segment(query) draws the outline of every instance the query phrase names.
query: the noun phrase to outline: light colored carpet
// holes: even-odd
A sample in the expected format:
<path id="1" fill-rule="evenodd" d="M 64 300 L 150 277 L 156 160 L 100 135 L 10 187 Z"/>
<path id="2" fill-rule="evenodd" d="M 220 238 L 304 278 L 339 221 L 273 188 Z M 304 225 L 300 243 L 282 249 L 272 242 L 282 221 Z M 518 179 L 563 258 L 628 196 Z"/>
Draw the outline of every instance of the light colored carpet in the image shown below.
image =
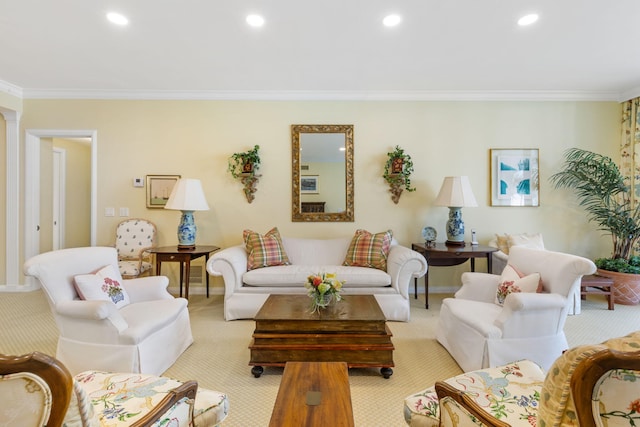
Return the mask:
<path id="1" fill-rule="evenodd" d="M 222 315 L 222 296 L 213 296 L 208 299 L 199 295 L 192 295 L 189 303 L 193 333 L 195 342 L 164 375 L 183 380 L 196 379 L 200 386 L 226 392 L 230 400 L 230 412 L 223 427 L 260 427 L 268 425 L 281 378 L 282 368 L 267 368 L 260 378 L 254 378 L 250 372 L 248 347 L 255 322 L 248 320 L 225 322 Z M 407 323 L 389 322 L 393 335 L 395 368 L 393 376 L 388 381 L 381 377 L 378 369 L 351 369 L 349 373 L 355 424 L 360 427 L 400 427 L 405 425 L 402 414 L 403 398 L 430 386 L 437 380 L 459 374 L 461 370 L 449 355 L 434 339 L 439 309 L 444 295 L 430 295 L 430 310 L 424 309 L 423 295 L 415 301 L 412 297 L 411 321 Z M 0 354 L 23 354 L 36 350 L 55 356 L 57 330 L 43 294 L 39 291 L 28 293 L 0 293 Z M 587 343 L 595 343 L 640 329 L 640 307 L 616 305 L 615 311 L 608 311 L 605 300 L 598 296 L 590 296 L 583 303 L 582 314 L 568 317 L 565 329 L 571 346 Z"/>

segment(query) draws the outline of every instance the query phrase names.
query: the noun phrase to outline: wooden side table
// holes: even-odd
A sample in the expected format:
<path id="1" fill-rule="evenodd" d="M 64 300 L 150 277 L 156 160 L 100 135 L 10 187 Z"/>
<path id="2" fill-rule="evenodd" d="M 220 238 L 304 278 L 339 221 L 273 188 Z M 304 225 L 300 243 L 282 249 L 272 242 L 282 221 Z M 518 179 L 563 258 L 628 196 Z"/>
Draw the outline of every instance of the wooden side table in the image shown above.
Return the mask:
<path id="1" fill-rule="evenodd" d="M 412 249 L 422 254 L 426 258 L 428 266 L 427 272 L 425 276 L 425 307 L 428 308 L 429 271 L 432 266 L 453 266 L 461 264 L 471 259 L 471 272 L 475 271 L 475 258 L 486 258 L 487 262 L 488 272 L 491 272 L 492 266 L 492 253 L 498 250 L 494 247 L 479 245 L 452 245 L 450 246 L 443 243 L 436 243 L 435 246 L 428 246 L 424 243 L 412 243 Z M 417 278 L 414 278 L 414 286 L 415 298 L 417 298 Z"/>
<path id="2" fill-rule="evenodd" d="M 205 265 L 209 258 L 210 253 L 214 252 L 220 249 L 218 246 L 197 246 L 191 249 L 180 249 L 176 246 L 168 246 L 149 249 L 149 252 L 155 254 L 156 275 L 160 275 L 162 262 L 180 262 L 180 297 L 182 297 L 182 292 L 183 280 L 185 285 L 185 298 L 188 299 L 189 294 L 190 264 L 192 260 L 205 256 Z M 209 298 L 209 276 L 205 270 L 206 280 L 206 297 Z"/>
<path id="3" fill-rule="evenodd" d="M 581 282 L 581 299 L 586 299 L 586 295 L 593 294 L 597 294 L 604 295 L 607 299 L 609 310 L 614 310 L 615 297 L 612 291 L 612 287 L 614 282 L 613 279 L 595 274 L 593 275 L 587 275 L 582 277 Z"/>

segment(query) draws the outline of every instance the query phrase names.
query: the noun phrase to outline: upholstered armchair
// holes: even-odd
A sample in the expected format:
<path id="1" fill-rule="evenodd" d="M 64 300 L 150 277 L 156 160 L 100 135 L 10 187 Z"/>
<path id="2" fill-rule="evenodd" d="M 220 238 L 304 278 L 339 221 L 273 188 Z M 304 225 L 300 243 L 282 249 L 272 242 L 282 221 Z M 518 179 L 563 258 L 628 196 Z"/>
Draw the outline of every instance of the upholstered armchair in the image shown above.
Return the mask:
<path id="1" fill-rule="evenodd" d="M 509 265 L 501 275 L 472 272 L 462 273 L 462 288 L 454 296 L 443 300 L 435 337 L 447 350 L 465 372 L 502 365 L 515 360 L 528 359 L 547 369 L 568 346 L 564 331 L 564 326 L 574 290 L 579 287 L 582 276 L 595 273 L 596 268 L 593 262 L 583 257 L 562 253 L 516 246 L 511 248 L 509 256 Z"/>
<path id="2" fill-rule="evenodd" d="M 130 218 L 119 223 L 116 228 L 116 236 L 115 247 L 118 253 L 118 267 L 123 278 L 133 278 L 145 275 L 152 271 L 152 256 L 148 249 L 155 247 L 157 230 L 155 224 L 148 220 L 137 218 Z"/>
<path id="3" fill-rule="evenodd" d="M 226 418 L 228 411 L 228 399 L 225 393 L 199 388 L 196 381 L 183 382 L 164 377 L 140 374 L 91 371 L 82 372 L 74 377 L 59 360 L 42 353 L 35 352 L 20 356 L 0 355 L 0 416 L 0 426 L 62 426 L 69 427 L 122 426 L 153 426 L 200 427 L 217 425 Z"/>
<path id="4" fill-rule="evenodd" d="M 515 361 L 501 366 L 464 373 L 458 376 L 439 381 L 432 387 L 407 397 L 404 402 L 404 414 L 407 424 L 414 427 L 447 425 L 450 416 L 444 399 L 454 400 L 459 406 L 455 410 L 457 425 L 520 426 L 598 426 L 635 425 L 631 421 L 639 416 L 640 400 L 640 331 L 625 336 L 608 340 L 600 344 L 581 345 L 570 349 L 557 358 L 547 373 L 536 364 L 527 360 Z"/>
<path id="5" fill-rule="evenodd" d="M 182 353 L 193 341 L 186 299 L 173 297 L 167 290 L 168 280 L 165 276 L 154 276 L 132 279 L 122 279 L 119 274 L 116 248 L 107 247 L 85 247 L 66 249 L 44 253 L 27 260 L 24 266 L 24 274 L 38 278 L 47 299 L 60 333 L 56 356 L 73 374 L 88 370 L 141 373 L 159 375 L 169 368 Z"/>

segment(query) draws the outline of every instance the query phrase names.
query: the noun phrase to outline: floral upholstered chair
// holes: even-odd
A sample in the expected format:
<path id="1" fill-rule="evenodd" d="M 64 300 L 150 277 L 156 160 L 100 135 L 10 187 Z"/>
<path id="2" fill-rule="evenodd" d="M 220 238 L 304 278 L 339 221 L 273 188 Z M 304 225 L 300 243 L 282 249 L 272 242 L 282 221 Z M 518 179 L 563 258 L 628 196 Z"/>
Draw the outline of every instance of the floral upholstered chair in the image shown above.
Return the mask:
<path id="1" fill-rule="evenodd" d="M 520 361 L 498 367 L 469 372 L 438 382 L 432 387 L 406 398 L 404 404 L 405 421 L 411 426 L 442 426 L 444 407 L 441 400 L 445 397 L 450 397 L 466 410 L 471 418 L 464 423 L 479 423 L 494 426 L 548 427 L 553 426 L 624 426 L 635 425 L 640 415 L 640 331 L 623 337 L 610 339 L 601 344 L 578 346 L 570 349 L 555 361 L 546 375 L 539 366 L 530 361 Z"/>
<path id="2" fill-rule="evenodd" d="M 119 223 L 116 229 L 116 240 L 115 244 L 118 254 L 118 267 L 123 278 L 135 278 L 150 273 L 152 269 L 152 256 L 147 250 L 156 246 L 156 236 L 157 230 L 155 224 L 145 219 L 134 218 L 125 220 Z"/>
<path id="3" fill-rule="evenodd" d="M 128 373 L 111 373 L 96 371 L 87 371 L 73 377 L 60 361 L 45 354 L 34 352 L 23 356 L 0 356 L 0 426 L 62 426 L 66 427 L 171 426 L 195 427 L 216 426 L 226 418 L 228 411 L 228 399 L 226 394 L 198 387 L 197 381 L 180 382 L 166 377 Z"/>

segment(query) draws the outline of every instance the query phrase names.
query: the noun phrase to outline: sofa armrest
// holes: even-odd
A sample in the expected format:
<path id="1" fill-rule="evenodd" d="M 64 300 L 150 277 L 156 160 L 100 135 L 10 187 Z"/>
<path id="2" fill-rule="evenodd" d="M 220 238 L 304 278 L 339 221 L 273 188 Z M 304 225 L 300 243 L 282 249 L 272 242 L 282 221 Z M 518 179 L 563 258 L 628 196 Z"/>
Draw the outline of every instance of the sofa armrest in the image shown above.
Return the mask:
<path id="1" fill-rule="evenodd" d="M 513 337 L 524 338 L 538 337 L 542 334 L 548 335 L 552 331 L 557 334 L 563 330 L 567 307 L 567 299 L 559 294 L 533 293 L 510 293 L 505 299 L 503 309 L 494 321 L 494 325 L 502 330 L 503 338 L 509 338 Z"/>
<path id="2" fill-rule="evenodd" d="M 77 319 L 84 319 L 94 321 L 102 321 L 109 322 L 119 333 L 128 328 L 128 324 L 122 316 L 114 303 L 110 301 L 100 300 L 72 300 L 70 301 L 64 301 L 56 304 L 55 309 L 56 314 L 62 318 L 68 318 L 64 323 L 70 319 L 72 323 L 77 323 Z"/>
<path id="3" fill-rule="evenodd" d="M 461 275 L 462 286 L 455 294 L 455 298 L 463 299 L 486 302 L 494 302 L 499 281 L 501 276 L 487 273 L 475 272 L 466 272 Z"/>
<path id="4" fill-rule="evenodd" d="M 225 299 L 229 298 L 236 290 L 242 288 L 242 279 L 243 275 L 247 270 L 247 256 L 245 248 L 242 244 L 236 246 L 230 247 L 217 252 L 210 258 L 206 265 L 207 272 L 214 276 L 222 276 L 224 281 L 225 289 Z"/>
<path id="5" fill-rule="evenodd" d="M 170 280 L 165 276 L 148 276 L 131 279 L 123 279 L 123 287 L 129 296 L 131 303 L 164 299 L 173 299 L 174 297 L 166 290 Z"/>
<path id="6" fill-rule="evenodd" d="M 387 260 L 387 272 L 391 277 L 391 286 L 395 289 L 405 298 L 409 298 L 408 292 L 411 278 L 419 278 L 425 275 L 428 267 L 425 257 L 421 254 L 407 247 L 399 245 L 392 245 Z"/>

